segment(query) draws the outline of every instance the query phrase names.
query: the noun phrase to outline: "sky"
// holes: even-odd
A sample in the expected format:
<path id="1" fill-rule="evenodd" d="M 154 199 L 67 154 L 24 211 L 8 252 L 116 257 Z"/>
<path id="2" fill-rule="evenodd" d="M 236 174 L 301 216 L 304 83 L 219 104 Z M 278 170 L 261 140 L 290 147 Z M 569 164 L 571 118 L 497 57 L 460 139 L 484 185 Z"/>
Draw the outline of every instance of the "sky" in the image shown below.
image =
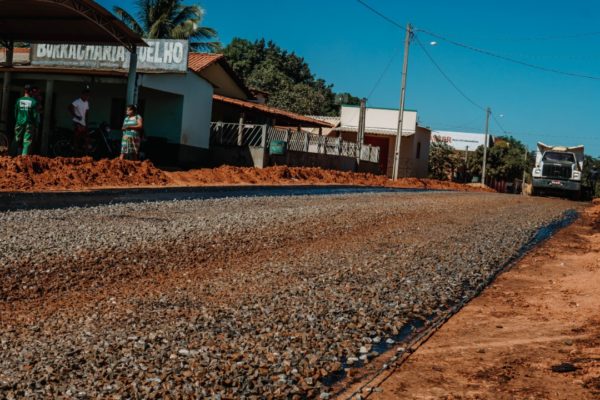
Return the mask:
<path id="1" fill-rule="evenodd" d="M 416 37 L 444 73 L 476 106 L 462 96 L 439 71 L 414 39 L 410 46 L 406 99 L 406 108 L 418 110 L 420 125 L 442 130 L 483 132 L 485 124 L 485 108 L 490 107 L 494 116 L 490 123 L 490 133 L 501 134 L 507 132 L 533 149 L 538 140 L 553 145 L 585 145 L 587 154 L 600 157 L 600 2 L 593 0 L 575 0 L 568 2 L 553 0 L 439 0 L 421 1 L 363 0 L 368 4 L 402 26 L 409 22 L 417 29 Z M 221 43 L 227 45 L 235 36 L 252 40 L 264 38 L 304 58 L 315 75 L 334 85 L 334 90 L 368 98 L 368 106 L 398 108 L 405 32 L 374 13 L 355 0 L 258 0 L 254 1 L 228 0 L 202 0 L 198 2 L 206 11 L 203 25 L 217 29 Z M 527 63 L 555 70 L 589 76 L 593 79 L 561 75 L 513 63 L 458 46 L 427 34 L 422 29 L 454 41 Z M 98 0 L 110 10 L 115 3 L 134 12 L 134 0 Z"/>

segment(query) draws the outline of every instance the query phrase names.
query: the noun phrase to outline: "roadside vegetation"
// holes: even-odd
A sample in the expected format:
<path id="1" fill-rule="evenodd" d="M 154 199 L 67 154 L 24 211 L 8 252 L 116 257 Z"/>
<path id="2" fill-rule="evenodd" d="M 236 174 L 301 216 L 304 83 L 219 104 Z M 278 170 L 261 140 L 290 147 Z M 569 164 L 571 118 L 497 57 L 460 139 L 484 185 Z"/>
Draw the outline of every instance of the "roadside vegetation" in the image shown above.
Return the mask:
<path id="1" fill-rule="evenodd" d="M 221 47 L 217 39 L 217 34 L 216 30 L 201 25 L 205 10 L 198 5 L 186 5 L 180 0 L 136 0 L 135 5 L 135 11 L 133 15 L 118 5 L 113 8 L 114 13 L 131 29 L 143 37 L 151 39 L 188 39 L 192 50 L 197 51 L 213 51 Z"/>
<path id="2" fill-rule="evenodd" d="M 253 42 L 242 38 L 234 38 L 222 51 L 235 72 L 239 75 L 250 88 L 268 93 L 268 104 L 273 106 L 304 115 L 324 115 L 331 116 L 338 115 L 340 104 L 347 104 L 356 105 L 360 104 L 360 99 L 347 93 L 334 93 L 332 85 L 314 75 L 303 58 L 292 52 L 286 51 L 273 42 L 262 39 Z"/>
<path id="3" fill-rule="evenodd" d="M 535 163 L 535 151 L 528 152 L 526 146 L 518 140 L 509 136 L 503 136 L 498 138 L 492 147 L 488 148 L 486 174 L 489 179 L 510 182 L 524 179 L 527 183 L 531 179 L 530 175 Z M 431 143 L 429 158 L 429 174 L 431 178 L 442 180 L 451 180 L 466 183 L 481 177 L 483 158 L 483 145 L 474 152 L 469 152 L 468 156 L 463 152 L 455 151 L 451 146 L 441 142 Z M 583 181 L 589 193 L 594 197 L 600 197 L 600 159 L 586 155 L 583 172 Z"/>

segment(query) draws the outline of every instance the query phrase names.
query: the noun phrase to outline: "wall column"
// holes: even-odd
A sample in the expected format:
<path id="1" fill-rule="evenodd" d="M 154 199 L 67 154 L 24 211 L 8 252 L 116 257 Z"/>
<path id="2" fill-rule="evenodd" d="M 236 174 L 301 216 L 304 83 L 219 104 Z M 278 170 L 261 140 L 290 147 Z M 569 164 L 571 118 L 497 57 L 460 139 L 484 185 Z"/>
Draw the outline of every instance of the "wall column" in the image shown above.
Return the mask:
<path id="1" fill-rule="evenodd" d="M 54 80 L 48 80 L 46 83 L 44 103 L 43 112 L 44 113 L 43 118 L 42 132 L 41 143 L 41 151 L 42 155 L 47 156 L 49 155 L 49 141 L 51 120 L 52 110 L 52 104 L 54 88 Z"/>

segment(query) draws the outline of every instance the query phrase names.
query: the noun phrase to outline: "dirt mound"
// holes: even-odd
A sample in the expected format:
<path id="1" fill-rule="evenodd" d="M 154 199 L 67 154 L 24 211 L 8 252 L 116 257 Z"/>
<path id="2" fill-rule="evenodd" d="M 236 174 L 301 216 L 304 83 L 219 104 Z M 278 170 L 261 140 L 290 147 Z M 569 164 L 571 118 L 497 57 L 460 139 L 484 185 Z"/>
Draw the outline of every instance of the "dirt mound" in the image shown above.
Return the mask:
<path id="1" fill-rule="evenodd" d="M 322 169 L 318 168 L 277 166 L 261 169 L 246 167 L 223 166 L 218 168 L 171 172 L 162 171 L 148 161 L 141 162 L 123 161 L 116 159 L 95 161 L 91 158 L 48 158 L 37 156 L 28 157 L 0 157 L 0 191 L 31 191 L 80 190 L 117 187 L 188 186 L 232 185 L 250 185 L 254 184 L 269 185 L 311 184 L 335 184 L 377 186 L 424 189 L 444 189 L 464 191 L 494 191 L 488 188 L 475 187 L 451 182 L 427 179 L 405 178 L 394 182 L 384 176 Z"/>
<path id="2" fill-rule="evenodd" d="M 158 169 L 149 161 L 139 162 L 124 161 L 116 159 L 95 161 L 91 158 L 48 158 L 35 156 L 27 157 L 0 157 L 0 190 L 21 191 L 66 190 L 77 190 L 102 187 L 142 186 L 155 185 L 166 185 L 169 181 L 164 172 Z"/>
<path id="3" fill-rule="evenodd" d="M 172 184 L 183 186 L 231 184 L 338 184 L 399 187 L 406 188 L 431 189 L 447 189 L 465 191 L 494 191 L 488 188 L 474 187 L 451 182 L 428 179 L 404 178 L 394 182 L 384 176 L 365 173 L 358 173 L 330 170 L 325 170 L 320 168 L 276 166 L 262 169 L 226 166 L 212 169 L 201 169 L 179 172 L 167 172 Z"/>

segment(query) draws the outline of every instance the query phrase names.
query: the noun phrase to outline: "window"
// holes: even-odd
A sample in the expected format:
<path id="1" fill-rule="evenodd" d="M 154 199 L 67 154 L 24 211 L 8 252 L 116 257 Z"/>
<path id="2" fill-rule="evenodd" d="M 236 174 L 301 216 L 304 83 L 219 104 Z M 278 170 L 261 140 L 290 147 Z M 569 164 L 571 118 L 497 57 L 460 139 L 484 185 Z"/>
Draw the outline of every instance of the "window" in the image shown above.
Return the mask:
<path id="1" fill-rule="evenodd" d="M 420 159 L 421 147 L 421 143 L 419 142 L 417 142 L 416 151 L 416 159 Z"/>
<path id="2" fill-rule="evenodd" d="M 570 162 L 575 162 L 575 157 L 573 153 L 555 152 L 549 151 L 544 153 L 543 160 L 544 161 L 559 162 L 563 161 Z"/>

